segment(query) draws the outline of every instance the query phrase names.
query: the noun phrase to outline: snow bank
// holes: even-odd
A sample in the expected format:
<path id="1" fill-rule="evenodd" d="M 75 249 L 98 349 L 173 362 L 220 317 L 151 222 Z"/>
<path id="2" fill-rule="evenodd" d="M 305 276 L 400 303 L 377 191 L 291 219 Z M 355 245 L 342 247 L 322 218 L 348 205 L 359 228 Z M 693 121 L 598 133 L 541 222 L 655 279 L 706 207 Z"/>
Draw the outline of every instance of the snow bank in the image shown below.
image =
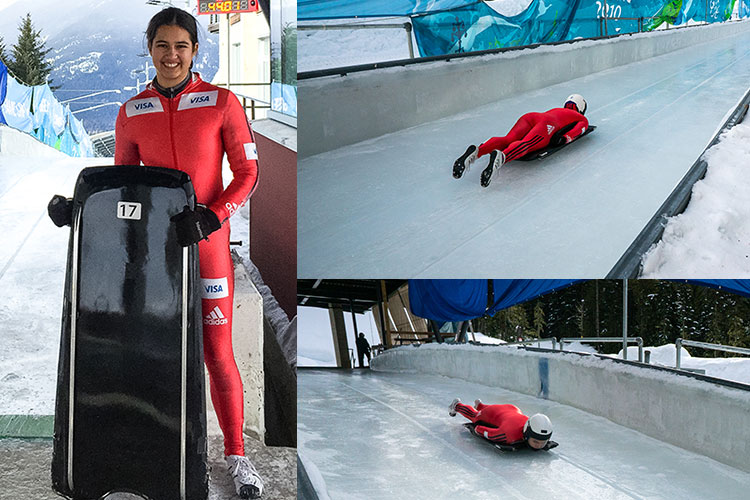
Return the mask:
<path id="1" fill-rule="evenodd" d="M 436 61 L 355 73 L 344 76 L 333 76 L 301 80 L 298 85 L 305 112 L 300 113 L 300 127 L 307 132 L 300 137 L 300 155 L 305 157 L 451 115 L 490 103 L 521 92 L 545 87 L 637 61 L 746 32 L 750 29 L 750 22 L 742 21 L 629 35 L 603 40 L 584 40 L 573 43 L 510 51 L 495 54 L 460 58 L 447 61 Z"/>
<path id="2" fill-rule="evenodd" d="M 668 220 L 661 240 L 646 253 L 642 262 L 642 278 L 712 278 L 744 276 L 750 274 L 750 167 L 750 124 L 739 124 L 722 135 L 720 142 L 706 152 L 703 159 L 709 164 L 705 177 L 694 184 L 690 201 L 684 212 Z"/>
<path id="3" fill-rule="evenodd" d="M 42 143 L 30 135 L 12 128 L 5 125 L 0 125 L 0 156 L 29 156 L 47 158 L 68 158 L 68 155 Z"/>
<path id="4" fill-rule="evenodd" d="M 750 471 L 750 385 L 745 389 L 724 386 L 649 367 L 617 362 L 604 358 L 567 353 L 542 353 L 507 347 L 460 345 L 455 346 L 429 344 L 393 349 L 373 358 L 372 369 L 383 371 L 406 371 L 437 374 L 500 387 L 573 406 L 643 433 L 746 471 Z"/>

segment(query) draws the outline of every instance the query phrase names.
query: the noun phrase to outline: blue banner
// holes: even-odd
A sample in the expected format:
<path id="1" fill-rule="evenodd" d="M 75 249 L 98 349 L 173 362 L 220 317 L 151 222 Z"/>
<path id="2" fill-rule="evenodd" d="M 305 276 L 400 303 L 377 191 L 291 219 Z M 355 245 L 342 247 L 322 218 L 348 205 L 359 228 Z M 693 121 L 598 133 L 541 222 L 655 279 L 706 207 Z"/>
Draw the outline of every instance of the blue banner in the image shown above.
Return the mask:
<path id="1" fill-rule="evenodd" d="M 292 116 L 297 117 L 297 86 L 283 84 L 275 81 L 271 83 L 271 93 L 272 97 L 271 102 L 272 110 Z"/>
<path id="2" fill-rule="evenodd" d="M 692 21 L 720 22 L 729 19 L 736 0 L 713 0 L 709 4 L 703 0 L 623 0 L 606 2 L 586 0 L 531 0 L 525 10 L 514 16 L 503 16 L 483 3 L 468 5 L 441 12 L 430 12 L 412 18 L 414 33 L 421 57 L 554 42 L 653 30 L 665 23 L 682 24 Z"/>
<path id="3" fill-rule="evenodd" d="M 369 0 L 365 1 L 359 0 L 297 0 L 297 20 L 308 20 L 342 18 L 400 16 L 405 16 L 427 12 L 434 12 L 462 7 L 466 5 L 482 3 L 477 0 Z"/>
<path id="4" fill-rule="evenodd" d="M 46 113 L 43 117 L 42 121 L 40 125 L 36 130 L 35 137 L 41 142 L 49 146 L 54 147 L 57 140 L 57 135 L 54 129 L 50 115 Z"/>
<path id="5" fill-rule="evenodd" d="M 738 11 L 739 16 L 743 18 L 746 17 L 750 17 L 750 0 L 739 0 L 739 4 Z"/>
<path id="6" fill-rule="evenodd" d="M 10 126 L 19 130 L 29 133 L 33 132 L 33 127 L 31 110 L 32 92 L 32 88 L 18 83 L 13 77 L 7 77 L 7 91 L 5 99 L 0 109 L 1 109 L 6 122 Z"/>
<path id="7" fill-rule="evenodd" d="M 43 121 L 45 116 L 51 112 L 53 104 L 56 100 L 51 90 L 47 84 L 45 84 L 33 87 L 32 101 L 33 121 L 33 125 L 35 129 L 40 127 Z"/>
<path id="8" fill-rule="evenodd" d="M 0 106 L 2 105 L 5 99 L 7 88 L 7 79 L 8 75 L 7 68 L 4 63 L 0 59 Z M 1 107 L 0 109 L 0 124 L 6 124 Z"/>

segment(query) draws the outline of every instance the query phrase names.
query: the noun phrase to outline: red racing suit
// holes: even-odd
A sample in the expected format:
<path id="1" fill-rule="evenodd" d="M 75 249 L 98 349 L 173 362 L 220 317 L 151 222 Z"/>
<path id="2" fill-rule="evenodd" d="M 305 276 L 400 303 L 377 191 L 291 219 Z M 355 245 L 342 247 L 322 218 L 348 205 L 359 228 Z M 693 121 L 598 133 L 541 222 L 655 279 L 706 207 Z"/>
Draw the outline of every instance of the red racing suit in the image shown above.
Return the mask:
<path id="1" fill-rule="evenodd" d="M 502 444 L 512 444 L 524 439 L 523 434 L 523 428 L 529 417 L 521 413 L 520 409 L 511 404 L 493 405 L 486 405 L 481 402 L 477 408 L 457 402 L 454 410 L 464 416 L 473 422 L 479 424 L 475 428 L 476 433 L 495 443 Z"/>
<path id="2" fill-rule="evenodd" d="M 589 124 L 587 119 L 576 110 L 565 108 L 554 108 L 542 113 L 527 113 L 519 119 L 506 136 L 502 137 L 494 137 L 481 144 L 478 149 L 478 158 L 495 150 L 503 151 L 506 163 L 524 156 L 530 152 L 542 149 L 550 145 L 551 141 L 563 141 L 568 143 L 580 136 L 587 130 Z"/>
<path id="3" fill-rule="evenodd" d="M 136 165 L 140 164 L 178 169 L 189 174 L 195 189 L 197 201 L 212 210 L 223 224 L 221 228 L 199 243 L 204 345 L 204 358 L 209 372 L 211 396 L 224 437 L 225 454 L 244 455 L 243 426 L 243 387 L 233 354 L 231 337 L 233 304 L 234 273 L 229 248 L 229 218 L 249 197 L 257 182 L 257 152 L 245 113 L 235 95 L 229 91 L 202 81 L 198 73 L 193 73 L 185 88 L 173 98 L 167 98 L 156 90 L 152 84 L 121 107 L 116 122 L 115 164 Z M 234 180 L 224 189 L 222 179 L 222 158 L 226 152 Z"/>

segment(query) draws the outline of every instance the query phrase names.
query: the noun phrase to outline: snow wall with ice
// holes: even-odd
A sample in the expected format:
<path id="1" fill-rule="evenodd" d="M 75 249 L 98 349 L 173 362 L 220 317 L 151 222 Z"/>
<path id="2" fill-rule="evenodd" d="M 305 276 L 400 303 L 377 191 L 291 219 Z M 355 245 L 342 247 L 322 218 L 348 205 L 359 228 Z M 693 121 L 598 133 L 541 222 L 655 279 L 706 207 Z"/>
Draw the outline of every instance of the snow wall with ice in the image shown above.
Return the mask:
<path id="1" fill-rule="evenodd" d="M 749 20 L 626 35 L 600 40 L 583 40 L 573 43 L 517 50 L 386 68 L 353 73 L 343 76 L 329 76 L 300 80 L 298 84 L 303 110 L 300 114 L 300 128 L 306 131 L 299 138 L 299 152 L 302 158 L 395 131 L 442 118 L 522 92 L 545 87 L 601 71 L 664 54 L 690 46 L 706 43 L 750 30 Z"/>
<path id="2" fill-rule="evenodd" d="M 639 364 L 623 363 L 594 356 L 557 352 L 537 352 L 511 347 L 429 344 L 394 348 L 372 359 L 371 368 L 378 371 L 402 371 L 435 374 L 503 388 L 573 406 L 658 439 L 712 458 L 745 471 L 750 471 L 750 385 L 746 389 L 724 386 Z M 485 403 L 508 403 L 508 401 L 485 401 Z"/>

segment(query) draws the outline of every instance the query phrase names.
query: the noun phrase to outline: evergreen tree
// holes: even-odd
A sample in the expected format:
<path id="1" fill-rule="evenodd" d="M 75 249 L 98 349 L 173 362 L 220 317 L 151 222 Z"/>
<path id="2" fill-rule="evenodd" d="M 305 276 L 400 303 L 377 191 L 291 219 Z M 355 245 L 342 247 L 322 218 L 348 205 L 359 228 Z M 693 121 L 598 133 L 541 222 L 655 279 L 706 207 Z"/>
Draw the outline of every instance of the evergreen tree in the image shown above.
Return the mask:
<path id="1" fill-rule="evenodd" d="M 5 51 L 5 44 L 2 36 L 0 34 L 0 61 L 2 61 L 7 67 L 8 61 L 9 63 L 7 55 Z"/>
<path id="2" fill-rule="evenodd" d="M 538 339 L 543 336 L 544 328 L 546 324 L 544 310 L 542 300 L 537 300 L 533 306 L 533 328 Z"/>
<path id="3" fill-rule="evenodd" d="M 41 85 L 47 82 L 47 77 L 53 68 L 45 58 L 50 49 L 46 48 L 41 36 L 41 30 L 37 31 L 34 29 L 30 14 L 25 16 L 19 27 L 19 34 L 17 42 L 12 48 L 13 61 L 7 61 L 8 67 L 15 77 L 23 83 L 30 86 Z"/>

